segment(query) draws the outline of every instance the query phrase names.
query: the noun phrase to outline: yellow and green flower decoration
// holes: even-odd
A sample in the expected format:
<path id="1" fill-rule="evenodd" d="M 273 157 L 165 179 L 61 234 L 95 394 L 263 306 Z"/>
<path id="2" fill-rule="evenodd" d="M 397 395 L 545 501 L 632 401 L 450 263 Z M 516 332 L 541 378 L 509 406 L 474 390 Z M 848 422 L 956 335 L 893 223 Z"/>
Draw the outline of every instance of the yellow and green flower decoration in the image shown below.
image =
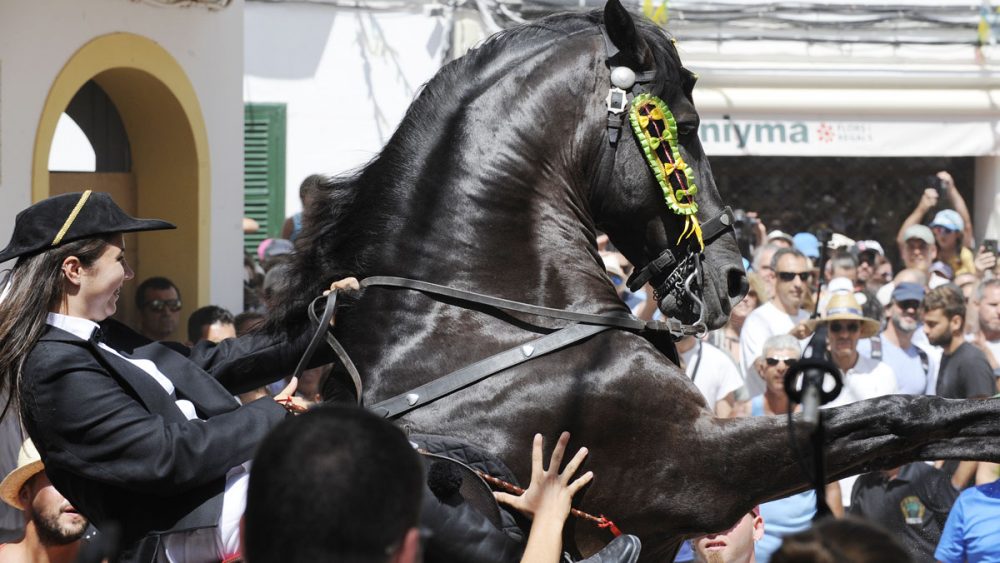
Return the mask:
<path id="1" fill-rule="evenodd" d="M 701 228 L 696 215 L 698 208 L 694 198 L 698 191 L 693 170 L 684 161 L 679 152 L 676 120 L 665 102 L 659 98 L 647 93 L 637 95 L 632 101 L 629 118 L 647 160 L 663 192 L 667 205 L 674 213 L 685 217 L 684 229 L 678 239 L 678 244 L 686 238 L 695 237 L 702 251 L 704 247 Z"/>

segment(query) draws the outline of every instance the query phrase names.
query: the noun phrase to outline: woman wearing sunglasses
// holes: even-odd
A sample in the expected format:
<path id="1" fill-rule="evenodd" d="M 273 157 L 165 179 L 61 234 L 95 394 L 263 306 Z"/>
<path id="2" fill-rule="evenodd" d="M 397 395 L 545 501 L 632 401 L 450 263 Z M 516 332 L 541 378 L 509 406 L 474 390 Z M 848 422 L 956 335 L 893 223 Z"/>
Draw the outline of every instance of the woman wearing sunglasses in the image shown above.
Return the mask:
<path id="1" fill-rule="evenodd" d="M 149 340 L 112 319 L 123 283 L 134 275 L 125 260 L 123 233 L 175 228 L 170 222 L 131 218 L 105 194 L 88 192 L 59 195 L 34 204 L 17 215 L 11 242 L 0 254 L 0 262 L 17 258 L 0 299 L 0 396 L 9 396 L 44 461 L 49 479 L 101 532 L 119 531 L 124 549 L 122 561 L 218 561 L 239 551 L 238 523 L 243 506 L 249 460 L 262 437 L 288 414 L 305 408 L 302 400 L 294 397 L 294 381 L 277 396 L 263 398 L 241 406 L 232 395 L 272 382 L 292 370 L 309 337 L 289 342 L 261 334 L 181 350 Z"/>

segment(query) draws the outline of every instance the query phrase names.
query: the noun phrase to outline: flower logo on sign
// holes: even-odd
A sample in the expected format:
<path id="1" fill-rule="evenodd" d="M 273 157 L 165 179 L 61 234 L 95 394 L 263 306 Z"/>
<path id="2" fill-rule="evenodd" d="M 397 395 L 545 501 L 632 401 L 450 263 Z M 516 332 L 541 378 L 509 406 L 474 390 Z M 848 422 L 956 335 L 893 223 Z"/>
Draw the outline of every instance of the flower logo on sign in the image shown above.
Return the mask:
<path id="1" fill-rule="evenodd" d="M 826 143 L 830 143 L 834 141 L 835 135 L 833 129 L 830 125 L 825 123 L 821 123 L 817 129 L 817 136 L 820 142 Z"/>

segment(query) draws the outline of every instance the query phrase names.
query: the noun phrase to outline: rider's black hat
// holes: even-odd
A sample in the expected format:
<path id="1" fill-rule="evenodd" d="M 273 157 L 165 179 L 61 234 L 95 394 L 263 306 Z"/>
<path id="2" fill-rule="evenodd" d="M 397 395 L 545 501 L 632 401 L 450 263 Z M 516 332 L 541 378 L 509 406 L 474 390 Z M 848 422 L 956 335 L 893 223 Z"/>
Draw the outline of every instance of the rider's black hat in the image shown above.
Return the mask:
<path id="1" fill-rule="evenodd" d="M 172 229 L 177 227 L 173 224 L 162 220 L 133 218 L 126 213 L 106 193 L 87 191 L 80 193 L 71 193 L 54 196 L 39 202 L 23 210 L 17 215 L 11 241 L 0 253 L 0 263 L 17 257 L 35 254 L 66 243 L 87 238 L 117 233 Z"/>

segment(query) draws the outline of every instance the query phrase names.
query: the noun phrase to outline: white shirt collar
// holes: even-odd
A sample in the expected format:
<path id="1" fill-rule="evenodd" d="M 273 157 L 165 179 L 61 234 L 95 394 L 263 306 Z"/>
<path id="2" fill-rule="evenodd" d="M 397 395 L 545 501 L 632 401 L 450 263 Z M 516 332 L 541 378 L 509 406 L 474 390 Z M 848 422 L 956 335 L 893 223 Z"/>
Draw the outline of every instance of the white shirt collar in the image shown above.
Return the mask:
<path id="1" fill-rule="evenodd" d="M 47 324 L 66 331 L 84 340 L 89 340 L 95 330 L 99 328 L 98 324 L 88 319 L 49 312 L 46 320 Z"/>

